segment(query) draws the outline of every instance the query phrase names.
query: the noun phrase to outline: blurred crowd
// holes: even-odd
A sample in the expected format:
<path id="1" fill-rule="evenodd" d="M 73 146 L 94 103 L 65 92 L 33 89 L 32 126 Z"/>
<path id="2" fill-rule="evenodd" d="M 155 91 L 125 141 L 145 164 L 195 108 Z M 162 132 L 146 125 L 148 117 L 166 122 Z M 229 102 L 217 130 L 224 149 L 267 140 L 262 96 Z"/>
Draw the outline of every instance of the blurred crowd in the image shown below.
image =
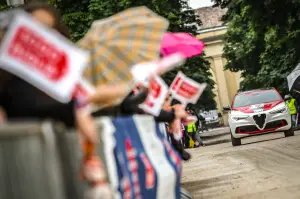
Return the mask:
<path id="1" fill-rule="evenodd" d="M 135 115 L 150 115 L 138 106 L 145 101 L 151 89 L 144 85 L 137 85 L 133 86 L 129 83 L 118 83 L 113 85 L 103 84 L 94 84 L 90 82 L 95 88 L 95 92 L 85 97 L 77 97 L 75 94 L 68 103 L 63 103 L 56 100 L 51 97 L 46 93 L 20 77 L 5 70 L 0 69 L 0 124 L 12 121 L 41 120 L 50 119 L 64 123 L 68 128 L 77 128 L 80 135 L 83 138 L 82 147 L 85 154 L 81 173 L 90 183 L 91 187 L 98 187 L 99 198 L 112 199 L 112 195 L 104 169 L 100 165 L 98 168 L 100 174 L 98 178 L 90 177 L 90 168 L 96 164 L 102 165 L 102 160 L 94 155 L 94 149 L 99 140 L 97 129 L 94 119 L 96 117 L 108 116 L 113 117 L 125 117 Z M 154 117 L 155 121 L 161 124 L 162 130 L 166 137 L 183 160 L 187 161 L 191 158 L 190 154 L 184 148 L 195 148 L 204 145 L 199 135 L 199 127 L 202 120 L 192 108 L 186 108 L 180 101 L 171 98 L 173 94 L 169 93 L 166 98 L 158 115 Z M 70 40 L 70 34 L 59 13 L 53 6 L 44 3 L 24 5 L 21 9 L 31 15 L 33 19 L 47 27 L 52 29 L 66 38 Z M 88 110 L 89 105 L 101 105 L 109 103 L 118 99 L 122 99 L 120 103 L 105 107 L 95 111 Z M 174 138 L 174 132 L 181 131 L 183 136 L 179 140 Z M 5 32 L 2 32 L 2 39 Z M 193 115 L 195 119 L 190 119 Z"/>

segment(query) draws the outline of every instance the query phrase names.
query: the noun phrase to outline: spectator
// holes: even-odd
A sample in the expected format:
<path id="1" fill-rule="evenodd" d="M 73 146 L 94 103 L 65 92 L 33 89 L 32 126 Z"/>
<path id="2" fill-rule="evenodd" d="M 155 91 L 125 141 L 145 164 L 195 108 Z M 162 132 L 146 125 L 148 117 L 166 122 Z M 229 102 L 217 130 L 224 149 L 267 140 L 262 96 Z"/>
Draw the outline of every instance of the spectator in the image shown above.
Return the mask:
<path id="1" fill-rule="evenodd" d="M 185 129 L 185 139 L 184 137 L 185 142 L 185 146 L 186 148 L 190 148 L 199 147 L 200 145 L 198 141 L 196 139 L 197 128 L 196 127 L 195 122 L 188 122 L 187 124 L 186 122 Z M 192 115 L 192 111 L 190 110 L 188 110 L 189 115 Z"/>
<path id="2" fill-rule="evenodd" d="M 190 159 L 191 157 L 191 156 L 188 152 L 184 150 L 184 144 L 181 139 L 180 141 L 179 141 L 175 139 L 172 131 L 174 131 L 174 128 L 170 128 L 170 126 L 169 124 L 170 138 L 171 142 L 174 147 L 179 154 L 181 155 L 182 159 L 186 161 Z M 181 103 L 180 102 L 176 100 L 172 100 L 171 104 L 173 109 L 179 109 L 176 107 L 181 107 Z M 180 128 L 181 132 L 183 129 L 182 130 L 181 119 L 182 119 L 181 117 L 179 122 L 180 124 Z M 185 132 L 182 132 L 184 136 Z M 176 123 L 172 123 L 175 125 L 176 125 Z M 185 113 L 184 109 L 183 110 Z"/>
<path id="3" fill-rule="evenodd" d="M 53 99 L 41 91 L 25 81 L 16 76 L 1 70 L 0 73 L 1 80 L 0 85 L 0 101 L 2 120 L 4 114 L 9 120 L 29 118 L 38 119 L 43 119 L 50 118 L 64 123 L 66 126 L 73 127 L 77 124 L 82 133 L 89 139 L 92 141 L 96 141 L 96 128 L 92 130 L 92 120 L 88 114 L 86 114 L 78 109 L 74 109 L 77 101 L 73 100 L 67 104 L 63 104 Z M 30 4 L 25 7 L 24 10 L 31 14 L 34 19 L 46 26 L 60 32 L 62 25 L 60 16 L 54 7 L 47 4 Z M 64 30 L 65 36 L 68 36 L 66 30 Z"/>
<path id="4" fill-rule="evenodd" d="M 196 129 L 196 133 L 194 135 L 194 139 L 193 137 L 196 147 L 201 146 L 205 146 L 201 138 L 199 133 L 200 131 L 200 118 L 196 112 L 194 108 L 190 107 L 190 113 L 191 115 L 196 117 L 197 119 L 197 121 L 195 123 Z"/>
<path id="5" fill-rule="evenodd" d="M 296 100 L 294 98 L 293 99 L 291 95 L 285 95 L 284 99 L 289 108 L 291 116 L 292 123 L 292 127 L 295 128 L 296 128 L 296 121 L 297 111 L 297 107 Z"/>

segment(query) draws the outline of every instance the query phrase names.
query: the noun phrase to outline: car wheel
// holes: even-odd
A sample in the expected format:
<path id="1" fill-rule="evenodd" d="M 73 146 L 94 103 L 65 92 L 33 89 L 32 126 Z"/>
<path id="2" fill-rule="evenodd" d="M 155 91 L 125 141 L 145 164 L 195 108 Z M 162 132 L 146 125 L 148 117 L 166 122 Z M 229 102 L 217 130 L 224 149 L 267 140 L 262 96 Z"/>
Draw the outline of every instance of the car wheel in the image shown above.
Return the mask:
<path id="1" fill-rule="evenodd" d="M 284 132 L 286 138 L 287 137 L 294 136 L 294 132 L 293 128 L 290 129 Z"/>
<path id="2" fill-rule="evenodd" d="M 240 146 L 241 144 L 241 139 L 239 138 L 232 137 L 234 136 L 231 134 L 231 138 L 232 146 Z"/>

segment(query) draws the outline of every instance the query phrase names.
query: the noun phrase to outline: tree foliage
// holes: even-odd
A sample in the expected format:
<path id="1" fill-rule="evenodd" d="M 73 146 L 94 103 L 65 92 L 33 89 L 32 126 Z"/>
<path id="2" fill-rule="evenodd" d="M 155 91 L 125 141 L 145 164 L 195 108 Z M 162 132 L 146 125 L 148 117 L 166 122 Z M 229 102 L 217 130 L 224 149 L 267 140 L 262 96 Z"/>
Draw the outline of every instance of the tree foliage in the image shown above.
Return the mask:
<path id="1" fill-rule="evenodd" d="M 296 0 L 215 0 L 216 5 L 228 9 L 226 15 L 222 17 L 224 22 L 227 23 L 228 29 L 225 39 L 224 55 L 228 62 L 225 68 L 234 71 L 242 71 L 242 75 L 244 79 L 241 84 L 242 89 L 251 89 L 265 87 L 275 87 L 283 94 L 288 92 L 286 77 L 296 66 L 300 60 L 300 48 L 299 44 L 300 40 L 300 1 Z"/>
<path id="2" fill-rule="evenodd" d="M 196 35 L 197 29 L 196 25 L 200 25 L 201 22 L 192 9 L 188 5 L 188 0 L 110 0 L 53 0 L 52 3 L 58 7 L 62 13 L 64 21 L 69 27 L 72 33 L 72 38 L 75 42 L 85 34 L 92 22 L 92 21 L 108 17 L 127 8 L 138 6 L 146 6 L 150 9 L 169 20 L 170 24 L 169 30 L 173 32 L 187 32 Z M 209 70 L 210 67 L 208 62 L 204 60 L 203 56 L 198 56 L 188 60 L 186 64 L 180 68 L 186 75 L 199 82 L 207 82 L 209 86 L 208 87 L 199 101 L 197 105 L 198 108 L 213 109 L 216 107 L 215 101 L 213 100 L 214 96 L 212 91 L 214 83 L 210 78 L 211 74 Z M 178 71 L 172 71 L 164 76 L 164 78 L 169 85 Z"/>

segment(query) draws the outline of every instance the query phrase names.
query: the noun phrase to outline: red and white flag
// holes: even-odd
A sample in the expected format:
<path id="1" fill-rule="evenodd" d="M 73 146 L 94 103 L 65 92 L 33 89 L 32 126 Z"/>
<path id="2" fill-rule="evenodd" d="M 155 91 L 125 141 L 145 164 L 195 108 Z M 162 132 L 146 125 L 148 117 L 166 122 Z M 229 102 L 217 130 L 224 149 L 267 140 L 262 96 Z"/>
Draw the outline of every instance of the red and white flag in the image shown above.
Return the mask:
<path id="1" fill-rule="evenodd" d="M 144 110 L 146 112 L 152 115 L 157 116 L 158 116 L 161 111 L 161 110 L 163 103 L 164 102 L 168 92 L 168 87 L 166 84 L 160 77 L 157 76 L 150 80 L 149 87 L 149 93 L 147 98 L 144 103 L 140 105 L 140 108 Z"/>
<path id="2" fill-rule="evenodd" d="M 202 94 L 207 85 L 208 84 L 204 83 L 201 84 L 191 79 L 186 76 L 181 72 L 178 72 L 178 73 L 170 87 L 170 91 L 172 95 L 172 98 L 179 100 L 185 107 L 188 103 L 196 104 L 198 100 Z"/>
<path id="3" fill-rule="evenodd" d="M 78 48 L 58 33 L 36 22 L 26 13 L 19 11 L 14 17 L 2 41 L 0 49 L 0 68 L 16 75 L 35 86 L 57 100 L 63 103 L 66 103 L 71 100 L 75 87 L 79 80 L 86 65 L 88 57 L 88 53 Z"/>

